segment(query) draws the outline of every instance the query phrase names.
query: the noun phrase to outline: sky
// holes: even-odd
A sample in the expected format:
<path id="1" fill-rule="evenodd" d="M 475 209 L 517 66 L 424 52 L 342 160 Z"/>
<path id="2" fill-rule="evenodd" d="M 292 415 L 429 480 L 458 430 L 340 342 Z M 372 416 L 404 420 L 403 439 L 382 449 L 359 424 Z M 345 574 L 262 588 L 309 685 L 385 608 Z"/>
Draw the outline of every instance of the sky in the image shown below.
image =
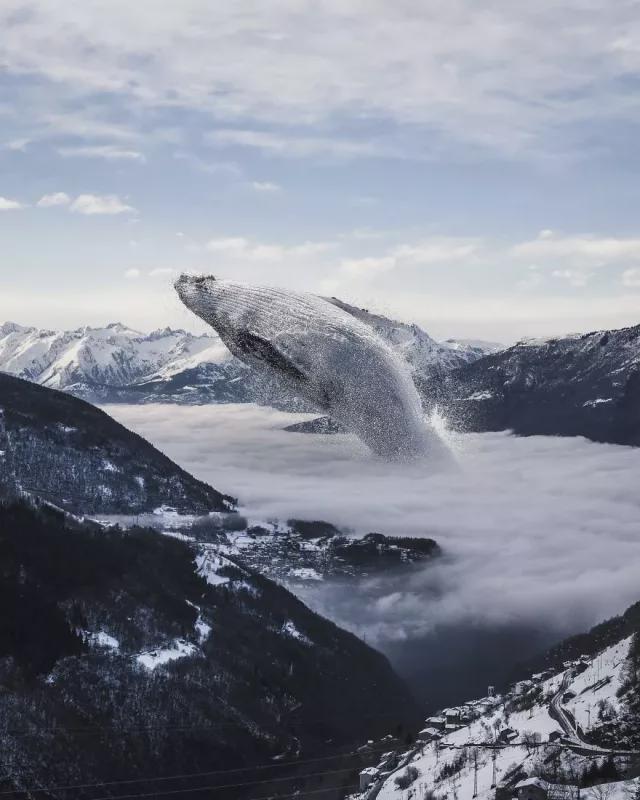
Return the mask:
<path id="1" fill-rule="evenodd" d="M 183 270 L 331 295 L 421 325 L 434 336 L 482 337 L 508 343 L 519 338 L 636 324 L 640 321 L 640 156 L 640 17 L 638 0 L 573 0 L 527 4 L 498 0 L 480 4 L 465 0 L 328 0 L 321 4 L 294 0 L 211 2 L 4 0 L 0 6 L 0 166 L 1 318 L 54 329 L 120 321 L 144 330 L 170 325 L 202 330 L 174 297 L 171 280 Z"/>
<path id="2" fill-rule="evenodd" d="M 349 435 L 324 436 L 288 433 L 282 428 L 301 416 L 246 404 L 205 406 L 111 405 L 106 410 L 120 422 L 140 434 L 197 477 L 238 498 L 241 512 L 253 523 L 294 518 L 325 520 L 360 535 L 373 531 L 391 535 L 433 537 L 444 553 L 436 564 L 408 575 L 381 575 L 359 585 L 357 592 L 315 585 L 304 596 L 305 602 L 384 649 L 403 641 L 418 640 L 439 627 L 540 628 L 558 637 L 586 629 L 637 602 L 640 499 L 637 489 L 640 449 L 590 442 L 580 437 L 516 437 L 508 433 L 462 434 L 441 431 L 453 457 L 445 462 L 390 463 L 373 458 L 363 444 Z"/>

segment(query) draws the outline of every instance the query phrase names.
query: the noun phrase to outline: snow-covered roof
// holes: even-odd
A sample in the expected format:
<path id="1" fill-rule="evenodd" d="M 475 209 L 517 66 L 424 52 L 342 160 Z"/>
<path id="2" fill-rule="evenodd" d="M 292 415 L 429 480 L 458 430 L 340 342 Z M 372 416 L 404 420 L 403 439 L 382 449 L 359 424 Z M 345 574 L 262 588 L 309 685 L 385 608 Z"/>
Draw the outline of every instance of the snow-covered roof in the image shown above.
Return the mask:
<path id="1" fill-rule="evenodd" d="M 534 786 L 538 788 L 546 790 L 549 788 L 549 784 L 541 778 L 535 777 L 531 777 L 521 781 L 515 785 L 514 789 L 524 788 Z"/>

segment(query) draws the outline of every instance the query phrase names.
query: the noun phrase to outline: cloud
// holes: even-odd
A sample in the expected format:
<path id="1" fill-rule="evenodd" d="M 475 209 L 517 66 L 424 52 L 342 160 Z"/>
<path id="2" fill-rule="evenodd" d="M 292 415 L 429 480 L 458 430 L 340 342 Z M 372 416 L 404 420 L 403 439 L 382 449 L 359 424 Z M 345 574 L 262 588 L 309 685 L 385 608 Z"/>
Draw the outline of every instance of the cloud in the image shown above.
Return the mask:
<path id="1" fill-rule="evenodd" d="M 421 636 L 439 626 L 529 625 L 562 633 L 582 629 L 619 611 L 638 599 L 637 560 L 637 525 L 640 514 L 637 475 L 640 468 L 640 449 L 588 442 L 580 438 L 537 437 L 517 438 L 506 433 L 447 435 L 457 466 L 445 470 L 428 462 L 411 465 L 387 464 L 371 457 L 362 444 L 349 436 L 315 436 L 285 433 L 281 428 L 300 416 L 250 406 L 117 406 L 110 407 L 108 412 L 158 446 L 181 465 L 220 490 L 239 497 L 244 511 L 252 520 L 299 518 L 327 520 L 361 534 L 374 530 L 391 535 L 432 536 L 443 546 L 444 558 L 436 564 L 407 575 L 371 577 L 346 594 L 330 584 L 316 587 L 304 596 L 314 607 L 384 647 L 394 640 Z"/>
<path id="2" fill-rule="evenodd" d="M 589 275 L 583 272 L 569 269 L 562 270 L 555 270 L 551 272 L 552 277 L 567 281 L 572 286 L 577 288 L 586 286 L 589 280 Z"/>
<path id="3" fill-rule="evenodd" d="M 120 200 L 118 196 L 113 194 L 105 195 L 81 194 L 73 201 L 70 207 L 70 211 L 85 215 L 116 215 L 129 212 L 135 212 L 136 209 Z"/>
<path id="4" fill-rule="evenodd" d="M 44 208 L 69 205 L 71 201 L 70 196 L 64 192 L 57 192 L 44 195 L 35 203 L 39 207 Z"/>
<path id="5" fill-rule="evenodd" d="M 623 285 L 632 288 L 640 288 L 640 268 L 630 268 L 632 269 L 625 270 L 622 274 L 622 281 Z"/>
<path id="6" fill-rule="evenodd" d="M 184 0 L 159 9 L 156 2 L 85 4 L 80 11 L 68 4 L 38 3 L 22 14 L 23 0 L 4 0 L 0 13 L 3 34 L 0 57 L 6 75 L 22 82 L 18 115 L 35 114 L 29 84 L 41 80 L 40 93 L 60 105 L 84 105 L 99 122 L 102 110 L 94 98 L 108 98 L 122 111 L 137 109 L 131 125 L 150 120 L 141 110 L 180 107 L 228 124 L 249 120 L 257 126 L 304 126 L 323 131 L 322 136 L 288 150 L 292 155 L 315 155 L 340 150 L 343 157 L 376 153 L 381 143 L 365 133 L 356 145 L 345 143 L 344 133 L 366 121 L 391 137 L 400 125 L 412 128 L 416 145 L 429 153 L 439 146 L 492 150 L 508 156 L 560 150 L 566 154 L 598 145 L 609 123 L 634 126 L 638 120 L 635 80 L 640 62 L 637 43 L 640 25 L 633 4 L 617 5 L 614 14 L 606 1 L 560 3 L 542 0 L 531 9 L 500 0 L 488 8 L 468 0 L 446 3 L 410 1 L 396 5 L 378 0 L 335 0 L 302 8 L 293 0 L 261 6 L 245 2 L 204 4 L 198 0 Z M 286 146 L 262 139 L 246 143 L 286 156 Z"/>
<path id="7" fill-rule="evenodd" d="M 580 260 L 592 266 L 598 266 L 627 259 L 640 257 L 640 238 L 598 237 L 594 235 L 568 236 L 554 235 L 551 231 L 543 230 L 536 239 L 519 243 L 511 248 L 511 254 L 518 258 L 554 260 Z"/>
<path id="8" fill-rule="evenodd" d="M 25 207 L 21 202 L 1 196 L 0 197 L 0 211 L 19 210 Z"/>
<path id="9" fill-rule="evenodd" d="M 343 270 L 355 276 L 383 272 L 393 269 L 396 265 L 396 259 L 391 256 L 381 257 L 368 257 L 349 259 L 344 259 L 341 264 Z"/>
<path id="10" fill-rule="evenodd" d="M 64 157 L 97 158 L 109 161 L 119 161 L 117 160 L 145 162 L 145 156 L 140 152 L 136 150 L 124 148 L 116 145 L 95 145 L 91 146 L 68 146 L 58 148 L 58 153 Z"/>
<path id="11" fill-rule="evenodd" d="M 183 161 L 193 168 L 204 173 L 214 175 L 222 175 L 233 178 L 239 178 L 242 174 L 242 169 L 238 164 L 232 161 L 213 161 L 207 160 L 188 152 L 182 151 L 178 151 L 173 154 L 173 158 L 179 161 Z"/>
<path id="12" fill-rule="evenodd" d="M 250 185 L 253 190 L 259 193 L 273 194 L 282 192 L 282 188 L 279 184 L 267 181 L 263 182 L 259 181 L 253 181 Z"/>
<path id="13" fill-rule="evenodd" d="M 172 268 L 154 268 L 148 272 L 150 277 L 166 277 L 173 274 L 176 274 L 176 270 Z"/>
<path id="14" fill-rule="evenodd" d="M 280 261 L 284 259 L 313 257 L 331 250 L 335 245 L 331 242 L 317 242 L 309 241 L 296 245 L 287 245 L 253 242 L 243 237 L 220 237 L 209 240 L 204 247 L 211 253 L 224 255 L 233 259 L 248 261 Z"/>
<path id="15" fill-rule="evenodd" d="M 321 156 L 341 159 L 380 156 L 399 156 L 400 152 L 389 146 L 366 140 L 349 140 L 338 137 L 323 137 L 303 135 L 289 135 L 257 130 L 219 129 L 209 134 L 207 139 L 211 144 L 219 146 L 237 146 L 253 148 L 284 158 L 304 158 L 312 156 Z"/>
<path id="16" fill-rule="evenodd" d="M 400 244 L 388 249 L 384 255 L 344 259 L 341 264 L 342 270 L 355 276 L 364 276 L 389 271 L 399 267 L 411 265 L 416 266 L 445 265 L 463 261 L 469 261 L 485 247 L 481 242 L 475 240 L 440 237 L 434 237 L 413 243 Z"/>
<path id="17" fill-rule="evenodd" d="M 140 269 L 136 268 L 131 268 L 126 270 L 124 274 L 126 279 L 136 279 L 140 277 L 141 273 Z"/>

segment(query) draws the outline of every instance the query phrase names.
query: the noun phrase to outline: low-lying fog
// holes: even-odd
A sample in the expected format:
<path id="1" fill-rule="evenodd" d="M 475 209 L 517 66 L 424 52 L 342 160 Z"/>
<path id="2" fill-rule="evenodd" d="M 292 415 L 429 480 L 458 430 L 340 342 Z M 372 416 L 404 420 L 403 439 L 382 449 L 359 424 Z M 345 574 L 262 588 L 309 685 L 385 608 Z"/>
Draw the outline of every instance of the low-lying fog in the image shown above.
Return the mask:
<path id="1" fill-rule="evenodd" d="M 136 406 L 110 405 L 108 413 L 146 438 L 193 474 L 240 500 L 242 512 L 254 519 L 301 517 L 326 520 L 360 533 L 376 531 L 392 535 L 429 536 L 437 540 L 447 555 L 437 564 L 407 575 L 365 581 L 356 592 L 315 585 L 303 597 L 309 604 L 388 652 L 406 675 L 416 669 L 415 658 L 438 660 L 437 651 L 442 646 L 473 659 L 478 639 L 489 642 L 483 631 L 497 637 L 496 653 L 516 647 L 522 656 L 557 636 L 587 627 L 640 599 L 638 568 L 640 549 L 640 449 L 593 443 L 581 439 L 546 437 L 518 438 L 507 434 L 447 435 L 455 463 L 447 469 L 428 464 L 390 464 L 374 459 L 354 437 L 295 434 L 283 431 L 283 426 L 307 417 L 249 405 L 192 406 L 158 405 Z"/>

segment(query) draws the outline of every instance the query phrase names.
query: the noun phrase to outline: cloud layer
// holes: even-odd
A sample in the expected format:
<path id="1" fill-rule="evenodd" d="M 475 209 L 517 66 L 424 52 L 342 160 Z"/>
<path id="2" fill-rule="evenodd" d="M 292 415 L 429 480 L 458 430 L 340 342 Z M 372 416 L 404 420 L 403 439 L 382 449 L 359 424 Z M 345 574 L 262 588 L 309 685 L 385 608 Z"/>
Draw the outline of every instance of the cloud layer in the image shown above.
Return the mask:
<path id="1" fill-rule="evenodd" d="M 530 8 L 500 0 L 489 7 L 466 0 L 390 3 L 379 0 L 336 0 L 302 7 L 292 0 L 261 5 L 249 1 L 215 4 L 192 0 L 161 6 L 151 0 L 83 3 L 80 8 L 45 0 L 27 5 L 23 0 L 4 0 L 0 14 L 3 33 L 0 58 L 7 73 L 41 79 L 56 98 L 78 108 L 77 99 L 114 96 L 145 110 L 178 107 L 210 114 L 212 118 L 238 123 L 214 133 L 218 141 L 256 147 L 287 156 L 329 151 L 341 156 L 405 151 L 406 140 L 398 135 L 398 126 L 414 126 L 430 134 L 427 155 L 456 143 L 513 154 L 555 150 L 561 131 L 565 151 L 570 153 L 570 130 L 582 124 L 603 125 L 612 120 L 637 123 L 634 76 L 640 67 L 639 24 L 634 4 L 618 5 L 614 13 L 604 0 L 587 3 L 575 0 L 563 4 L 542 0 Z M 382 121 L 378 135 L 356 135 L 335 134 L 345 120 Z M 59 128 L 50 107 L 51 96 L 40 89 L 42 104 L 40 128 Z M 86 104 L 85 119 L 102 124 L 99 104 Z M 332 130 L 311 136 L 294 129 L 311 125 Z M 574 143 L 589 147 L 574 129 Z M 25 91 L 23 102 L 35 99 Z"/>
<path id="2" fill-rule="evenodd" d="M 152 442 L 183 466 L 223 491 L 239 496 L 247 515 L 259 519 L 298 517 L 327 520 L 361 533 L 374 530 L 393 535 L 433 536 L 446 552 L 442 562 L 400 580 L 392 576 L 363 583 L 358 597 L 321 587 L 308 594 L 309 603 L 379 643 L 423 636 L 437 626 L 533 626 L 565 632 L 582 628 L 621 610 L 639 597 L 638 575 L 640 504 L 636 481 L 640 468 L 640 450 L 573 439 L 546 437 L 518 438 L 505 434 L 448 436 L 456 466 L 441 470 L 428 464 L 392 465 L 372 459 L 360 443 L 348 436 L 318 437 L 281 431 L 294 416 L 252 406 L 111 406 L 108 412 Z"/>

